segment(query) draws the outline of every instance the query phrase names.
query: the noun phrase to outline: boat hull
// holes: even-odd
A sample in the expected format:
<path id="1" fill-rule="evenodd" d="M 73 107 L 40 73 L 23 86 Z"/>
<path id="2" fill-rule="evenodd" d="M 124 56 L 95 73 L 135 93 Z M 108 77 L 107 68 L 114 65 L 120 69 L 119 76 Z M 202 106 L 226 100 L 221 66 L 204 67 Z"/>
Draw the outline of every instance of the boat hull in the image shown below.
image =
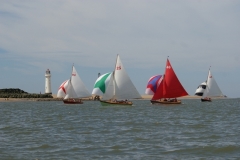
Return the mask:
<path id="1" fill-rule="evenodd" d="M 65 99 L 63 100 L 64 104 L 83 104 L 83 102 L 79 99 Z"/>
<path id="2" fill-rule="evenodd" d="M 125 102 L 127 101 L 110 101 L 106 100 L 108 101 L 100 100 L 102 106 L 103 104 L 103 106 L 110 105 L 126 105 L 130 106 L 134 104 L 130 101 Z"/>
<path id="3" fill-rule="evenodd" d="M 211 99 L 205 99 L 201 98 L 201 101 L 204 102 L 211 102 Z"/>
<path id="4" fill-rule="evenodd" d="M 152 104 L 181 104 L 181 101 L 179 100 L 175 101 L 171 101 L 157 100 L 150 100 Z"/>

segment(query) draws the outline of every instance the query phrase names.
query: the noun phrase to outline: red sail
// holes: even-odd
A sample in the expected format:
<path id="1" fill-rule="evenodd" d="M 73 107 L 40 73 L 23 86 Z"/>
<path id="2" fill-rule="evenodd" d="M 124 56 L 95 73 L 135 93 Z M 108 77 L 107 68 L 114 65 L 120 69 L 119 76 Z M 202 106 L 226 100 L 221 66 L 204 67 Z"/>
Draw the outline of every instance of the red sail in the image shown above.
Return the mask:
<path id="1" fill-rule="evenodd" d="M 161 84 L 159 86 L 157 90 L 152 99 L 153 100 L 155 100 L 163 98 L 174 98 L 188 95 L 188 94 L 183 87 L 177 77 L 168 59 L 167 60 L 165 72 L 165 74 Z"/>

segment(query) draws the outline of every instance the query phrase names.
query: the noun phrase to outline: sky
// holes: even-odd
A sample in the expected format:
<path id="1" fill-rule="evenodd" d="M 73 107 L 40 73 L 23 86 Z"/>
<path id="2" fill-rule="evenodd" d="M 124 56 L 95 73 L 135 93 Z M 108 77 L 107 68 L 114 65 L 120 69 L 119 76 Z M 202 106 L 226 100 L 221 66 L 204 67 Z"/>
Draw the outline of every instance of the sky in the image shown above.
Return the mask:
<path id="1" fill-rule="evenodd" d="M 69 78 L 73 64 L 88 90 L 92 92 L 93 86 L 97 78 L 98 73 L 102 74 L 113 71 L 117 54 L 119 54 L 125 69 L 140 94 L 144 94 L 148 79 L 155 74 L 164 74 L 166 62 L 168 56 L 175 73 L 189 95 L 194 95 L 198 85 L 206 80 L 209 67 L 222 92 L 230 98 L 240 98 L 240 0 L 234 0 L 153 0 L 87 0 L 0 0 L 0 81 L 0 88 L 19 88 L 30 93 L 45 93 L 45 71 L 50 68 L 51 74 L 51 87 L 53 94 L 56 94 L 61 83 Z"/>

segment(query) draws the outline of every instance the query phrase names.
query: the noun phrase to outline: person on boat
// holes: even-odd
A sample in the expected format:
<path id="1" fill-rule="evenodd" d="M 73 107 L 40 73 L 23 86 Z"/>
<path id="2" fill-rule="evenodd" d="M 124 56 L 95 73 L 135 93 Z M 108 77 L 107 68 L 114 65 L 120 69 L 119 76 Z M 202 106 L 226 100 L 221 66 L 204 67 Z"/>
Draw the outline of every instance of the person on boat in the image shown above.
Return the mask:
<path id="1" fill-rule="evenodd" d="M 203 98 L 206 100 L 210 100 L 210 98 L 208 97 Z"/>
<path id="2" fill-rule="evenodd" d="M 167 101 L 166 97 L 165 99 L 164 97 L 164 101 Z"/>
<path id="3" fill-rule="evenodd" d="M 178 99 L 174 98 L 174 102 L 177 102 L 177 100 Z"/>

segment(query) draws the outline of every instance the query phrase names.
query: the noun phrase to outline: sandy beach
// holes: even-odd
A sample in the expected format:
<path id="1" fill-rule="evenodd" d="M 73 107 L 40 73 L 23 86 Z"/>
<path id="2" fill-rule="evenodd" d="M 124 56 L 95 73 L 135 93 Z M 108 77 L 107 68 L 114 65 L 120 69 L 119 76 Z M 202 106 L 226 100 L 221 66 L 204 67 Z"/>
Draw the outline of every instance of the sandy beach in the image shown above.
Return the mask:
<path id="1" fill-rule="evenodd" d="M 0 102 L 13 102 L 28 101 L 59 101 L 63 100 L 61 98 L 57 98 L 56 95 L 53 95 L 53 98 L 0 98 Z M 202 97 L 198 96 L 186 96 L 182 97 L 177 98 L 179 99 L 199 99 Z M 147 99 L 145 100 L 150 100 L 152 97 L 152 95 L 142 95 L 142 99 L 144 100 Z M 93 100 L 90 98 L 85 98 L 82 100 Z"/>
<path id="2" fill-rule="evenodd" d="M 182 97 L 177 98 L 179 99 L 199 99 L 202 97 L 200 96 L 184 96 Z M 152 97 L 152 95 L 142 95 L 142 98 L 145 99 L 151 99 Z"/>
<path id="3" fill-rule="evenodd" d="M 10 102 L 17 101 L 15 102 L 20 101 L 26 101 L 22 98 L 0 98 L 0 102 Z"/>

